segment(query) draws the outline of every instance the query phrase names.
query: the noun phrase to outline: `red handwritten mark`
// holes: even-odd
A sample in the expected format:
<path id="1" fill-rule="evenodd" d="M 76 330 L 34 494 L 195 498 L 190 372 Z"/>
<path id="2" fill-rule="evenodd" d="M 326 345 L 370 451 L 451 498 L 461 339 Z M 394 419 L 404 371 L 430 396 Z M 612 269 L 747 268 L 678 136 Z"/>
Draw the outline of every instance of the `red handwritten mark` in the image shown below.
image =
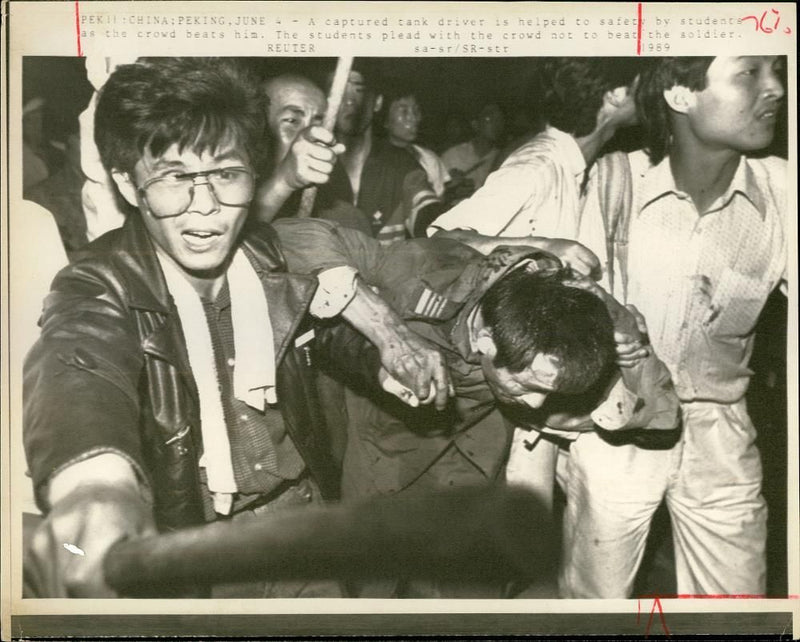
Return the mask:
<path id="1" fill-rule="evenodd" d="M 638 3 L 637 8 L 637 55 L 641 55 L 642 26 L 642 3 Z"/>
<path id="2" fill-rule="evenodd" d="M 80 17 L 79 0 L 75 0 L 75 21 L 77 41 L 77 55 L 81 58 L 83 55 L 81 42 L 80 21 Z"/>
<path id="3" fill-rule="evenodd" d="M 640 595 L 639 599 L 764 599 L 768 597 L 764 594 L 660 594 L 656 595 Z M 800 596 L 794 595 L 787 595 L 784 599 L 796 599 Z"/>
<path id="4" fill-rule="evenodd" d="M 666 623 L 664 614 L 660 599 L 657 595 L 653 600 L 653 604 L 645 631 L 645 638 L 648 638 L 650 633 L 656 608 L 658 608 L 659 616 L 662 628 L 667 637 L 671 635 Z M 637 612 L 637 625 L 639 621 L 639 617 Z"/>
<path id="5" fill-rule="evenodd" d="M 764 11 L 759 18 L 757 15 L 746 16 L 741 18 L 742 21 L 749 20 L 753 20 L 755 31 L 770 34 L 778 31 L 778 27 L 780 23 L 780 12 L 772 8 L 770 12 Z M 770 13 L 774 14 L 775 20 L 773 24 L 765 24 L 769 12 Z M 783 32 L 784 34 L 789 35 L 792 33 L 791 27 L 786 27 Z"/>

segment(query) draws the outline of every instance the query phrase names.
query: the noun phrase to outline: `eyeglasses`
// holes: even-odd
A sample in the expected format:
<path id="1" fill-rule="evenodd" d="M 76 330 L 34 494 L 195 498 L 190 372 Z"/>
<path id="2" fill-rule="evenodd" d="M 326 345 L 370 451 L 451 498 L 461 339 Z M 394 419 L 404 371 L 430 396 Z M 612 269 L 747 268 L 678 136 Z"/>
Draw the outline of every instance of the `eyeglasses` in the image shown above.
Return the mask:
<path id="1" fill-rule="evenodd" d="M 138 189 L 153 216 L 160 219 L 178 216 L 187 211 L 193 201 L 196 185 L 206 185 L 218 203 L 222 205 L 239 207 L 248 205 L 253 198 L 256 175 L 245 167 L 228 167 L 198 172 L 170 174 L 148 180 Z"/>

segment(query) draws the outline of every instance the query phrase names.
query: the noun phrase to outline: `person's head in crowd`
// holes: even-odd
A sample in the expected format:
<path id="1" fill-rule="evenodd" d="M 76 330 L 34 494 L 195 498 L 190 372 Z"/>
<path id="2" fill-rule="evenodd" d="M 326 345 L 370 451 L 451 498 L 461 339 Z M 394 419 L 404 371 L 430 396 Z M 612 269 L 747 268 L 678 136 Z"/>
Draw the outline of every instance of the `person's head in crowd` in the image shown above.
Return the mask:
<path id="1" fill-rule="evenodd" d="M 636 93 L 637 108 L 645 133 L 645 147 L 653 163 L 658 163 L 668 154 L 673 143 L 684 145 L 700 145 L 708 149 L 731 150 L 741 153 L 753 152 L 765 148 L 772 142 L 777 118 L 785 92 L 783 78 L 784 59 L 779 56 L 743 56 L 739 57 L 674 57 L 655 59 L 644 71 Z"/>
<path id="2" fill-rule="evenodd" d="M 398 147 L 406 147 L 415 142 L 419 134 L 419 130 L 422 119 L 422 111 L 414 89 L 408 84 L 399 81 L 389 85 L 383 96 L 383 106 L 385 114 L 383 124 L 389 142 Z"/>
<path id="3" fill-rule="evenodd" d="M 508 136 L 512 139 L 517 139 L 529 135 L 537 130 L 537 122 L 532 108 L 528 105 L 517 103 L 512 106 L 509 112 L 508 120 Z"/>
<path id="4" fill-rule="evenodd" d="M 631 125 L 637 121 L 633 94 L 639 69 L 638 61 L 621 58 L 554 58 L 546 61 L 543 65 L 541 83 L 544 94 L 541 103 L 544 120 L 550 125 L 572 135 L 577 138 L 589 135 L 595 130 L 602 113 L 606 111 L 606 117 L 615 119 L 617 126 Z"/>
<path id="5" fill-rule="evenodd" d="M 383 102 L 379 70 L 376 61 L 366 58 L 356 58 L 349 74 L 337 119 L 335 129 L 337 134 L 347 137 L 357 137 L 363 135 L 372 127 L 375 116 L 381 109 Z"/>
<path id="6" fill-rule="evenodd" d="M 264 144 L 266 132 L 266 111 L 259 85 L 233 61 L 195 58 L 165 59 L 121 66 L 110 77 L 99 97 L 95 122 L 95 139 L 102 161 L 125 199 L 140 210 L 144 224 L 159 252 L 181 269 L 197 290 L 207 286 L 223 274 L 236 246 L 254 192 L 256 172 L 268 150 Z"/>
<path id="7" fill-rule="evenodd" d="M 500 402 L 537 408 L 542 405 L 550 393 L 578 394 L 587 390 L 608 373 L 615 360 L 615 347 L 612 322 L 605 303 L 591 292 L 567 285 L 574 277 L 569 269 L 554 271 L 530 271 L 523 267 L 514 270 L 491 286 L 480 302 L 480 316 L 473 331 L 476 349 L 480 353 L 483 372 L 494 395 Z"/>
<path id="8" fill-rule="evenodd" d="M 469 138 L 470 134 L 470 130 L 468 121 L 464 114 L 460 112 L 450 112 L 445 115 L 442 127 L 442 141 L 440 146 L 443 150 L 463 142 Z"/>
<path id="9" fill-rule="evenodd" d="M 505 132 L 505 118 L 504 113 L 500 105 L 494 102 L 486 102 L 475 111 L 471 121 L 471 125 L 474 137 L 473 140 L 478 141 L 489 147 L 496 147 L 502 143 Z"/>
<path id="10" fill-rule="evenodd" d="M 268 101 L 268 125 L 274 146 L 273 159 L 276 162 L 284 158 L 289 151 L 298 134 L 309 126 L 322 124 L 327 104 L 327 99 L 323 91 L 311 80 L 298 74 L 290 73 L 271 78 L 264 83 L 263 89 Z"/>

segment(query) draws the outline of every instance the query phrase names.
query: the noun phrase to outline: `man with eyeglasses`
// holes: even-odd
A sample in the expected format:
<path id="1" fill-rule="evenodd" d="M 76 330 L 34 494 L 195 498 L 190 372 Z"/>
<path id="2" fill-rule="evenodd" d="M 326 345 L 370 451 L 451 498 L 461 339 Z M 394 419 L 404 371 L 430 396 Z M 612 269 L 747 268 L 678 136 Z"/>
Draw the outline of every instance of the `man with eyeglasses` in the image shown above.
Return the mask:
<path id="1" fill-rule="evenodd" d="M 110 546 L 121 539 L 223 519 L 242 520 L 259 513 L 312 504 L 338 495 L 338 472 L 332 460 L 313 377 L 314 316 L 327 317 L 340 313 L 379 348 L 381 362 L 393 376 L 407 381 L 426 400 L 444 406 L 448 387 L 440 357 L 412 338 L 380 300 L 355 277 L 335 229 L 325 222 L 293 221 L 279 241 L 273 228 L 246 220 L 264 150 L 265 111 L 257 87 L 232 61 L 199 59 L 164 59 L 118 67 L 102 91 L 96 111 L 95 138 L 104 164 L 125 200 L 140 211 L 119 228 L 98 239 L 56 277 L 44 307 L 41 337 L 28 355 L 25 368 L 24 411 L 25 447 L 38 502 L 46 518 L 33 536 L 24 567 L 26 595 L 44 597 L 114 597 L 102 576 L 102 558 Z M 216 597 L 341 596 L 337 582 L 263 582 L 215 587 Z M 313 244 L 319 280 L 296 273 L 292 242 Z M 378 311 L 388 323 L 372 323 Z M 204 593 L 187 586 L 190 595 Z"/>

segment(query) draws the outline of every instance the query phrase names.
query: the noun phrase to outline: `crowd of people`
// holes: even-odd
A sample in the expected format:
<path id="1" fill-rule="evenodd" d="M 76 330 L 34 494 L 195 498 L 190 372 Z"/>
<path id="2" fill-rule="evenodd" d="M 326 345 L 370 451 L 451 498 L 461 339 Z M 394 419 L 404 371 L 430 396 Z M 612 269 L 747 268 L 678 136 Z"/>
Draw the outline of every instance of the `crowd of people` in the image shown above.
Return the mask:
<path id="1" fill-rule="evenodd" d="M 387 81 L 379 59 L 355 59 L 333 128 L 323 127 L 333 73 L 319 79 L 288 69 L 259 78 L 252 60 L 148 57 L 124 62 L 99 81 L 72 147 L 70 203 L 57 208 L 41 186 L 26 187 L 25 196 L 51 211 L 68 257 L 52 283 L 24 369 L 24 445 L 42 521 L 28 541 L 24 566 L 26 596 L 115 597 L 102 574 L 103 555 L 118 540 L 226 520 L 233 524 L 275 511 L 394 495 L 428 495 L 454 488 L 502 485 L 525 488 L 540 501 L 561 535 L 557 578 L 527 587 L 512 581 L 465 582 L 413 577 L 244 582 L 211 587 L 186 587 L 183 594 L 219 597 L 516 597 L 631 598 L 657 508 L 666 506 L 671 521 L 675 585 L 680 595 L 766 595 L 767 512 L 757 434 L 745 405 L 757 320 L 770 294 L 787 283 L 787 171 L 785 159 L 763 154 L 773 142 L 785 94 L 781 56 L 636 59 L 562 58 L 539 63 L 534 127 L 505 136 L 510 117 L 496 100 L 476 101 L 459 140 L 439 155 L 420 140 L 424 101 L 413 84 Z M 635 126 L 643 139 L 635 151 L 614 151 L 613 140 Z"/>

